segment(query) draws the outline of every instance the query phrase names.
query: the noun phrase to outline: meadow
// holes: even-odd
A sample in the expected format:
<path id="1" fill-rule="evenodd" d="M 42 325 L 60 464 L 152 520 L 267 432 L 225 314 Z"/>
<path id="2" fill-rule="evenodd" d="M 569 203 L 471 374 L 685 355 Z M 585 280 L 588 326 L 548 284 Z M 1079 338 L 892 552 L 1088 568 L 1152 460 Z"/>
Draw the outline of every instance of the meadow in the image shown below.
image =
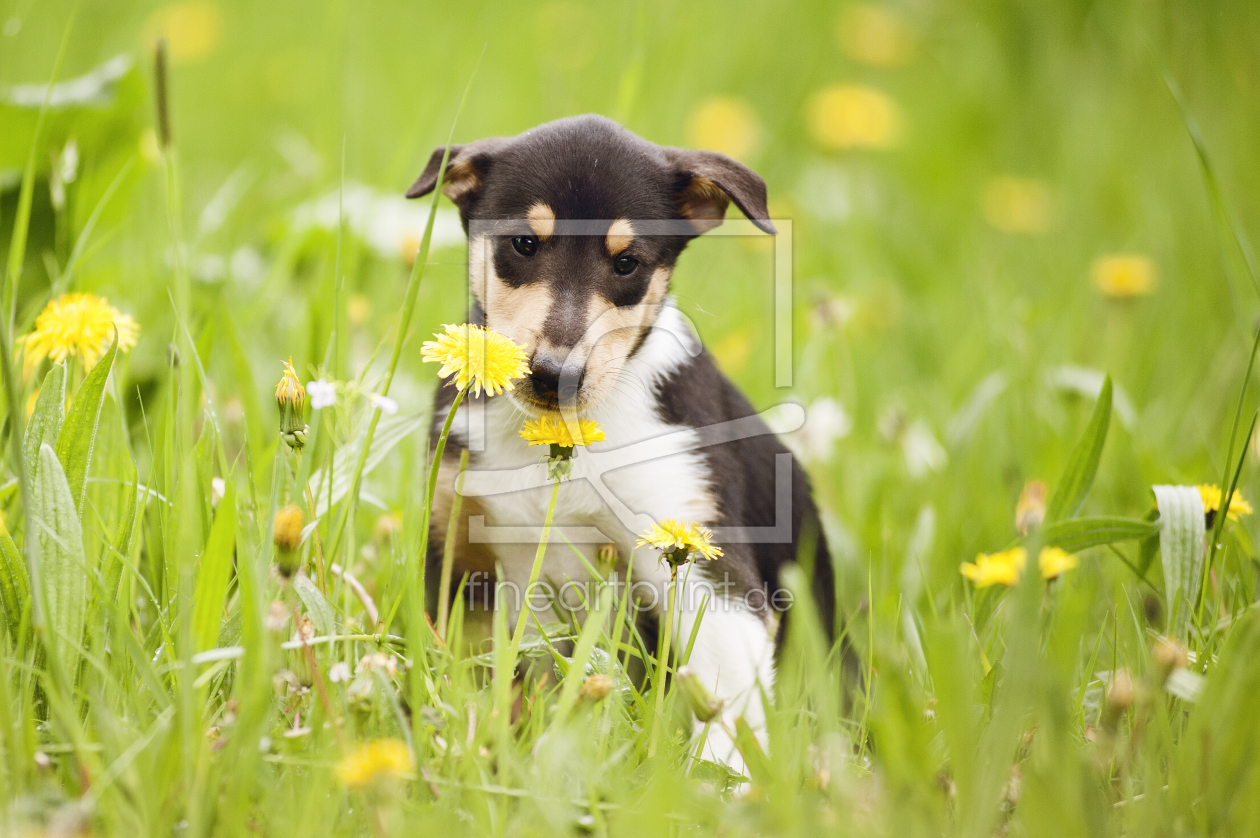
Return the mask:
<path id="1" fill-rule="evenodd" d="M 865 3 L 581 4 L 1 0 L 0 5 L 0 438 L 0 836 L 501 835 L 1242 835 L 1260 833 L 1260 622 L 1255 370 L 1260 274 L 1251 242 L 1260 217 L 1260 6 L 1249 2 L 906 0 Z M 813 616 L 807 584 L 787 574 L 799 610 L 780 657 L 766 749 L 744 736 L 745 778 L 698 759 L 690 719 L 705 703 L 662 675 L 687 657 L 682 637 L 670 660 L 623 631 L 626 598 L 597 585 L 586 613 L 509 643 L 514 625 L 423 613 L 431 397 L 440 380 L 420 345 L 467 313 L 466 248 L 452 204 L 401 198 L 438 145 L 521 132 L 545 120 L 599 111 L 656 143 L 723 150 L 766 178 L 772 218 L 791 222 L 791 386 L 776 386 L 773 242 L 767 237 L 700 237 L 679 262 L 672 291 L 721 367 L 762 411 L 790 402 L 806 407 L 806 426 L 785 436 L 809 470 L 835 564 L 850 671 Z M 306 390 L 297 420 L 276 407 L 297 382 Z M 513 687 L 517 649 L 530 675 Z"/>

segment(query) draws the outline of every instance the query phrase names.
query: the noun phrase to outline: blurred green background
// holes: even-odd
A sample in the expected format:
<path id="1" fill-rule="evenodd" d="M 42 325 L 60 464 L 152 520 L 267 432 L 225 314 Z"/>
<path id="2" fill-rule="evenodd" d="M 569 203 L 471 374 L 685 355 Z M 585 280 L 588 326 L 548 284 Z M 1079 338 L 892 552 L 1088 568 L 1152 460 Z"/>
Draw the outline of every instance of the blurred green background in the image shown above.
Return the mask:
<path id="1" fill-rule="evenodd" d="M 638 4 L 235 3 L 198 0 L 170 3 L 82 2 L 69 33 L 57 96 L 34 160 L 41 174 L 23 280 L 19 333 L 45 302 L 94 210 L 101 208 L 70 283 L 99 293 L 136 318 L 143 332 L 125 367 L 129 422 L 137 429 L 139 402 L 159 385 L 174 327 L 168 290 L 174 261 L 154 129 L 152 46 L 159 35 L 171 45 L 170 97 L 197 330 L 208 344 L 211 379 L 231 418 L 272 434 L 268 391 L 289 355 L 305 378 L 317 376 L 331 330 L 338 188 L 344 183 L 347 231 L 341 254 L 351 335 L 328 372 L 344 379 L 361 373 L 396 314 L 425 208 L 398 199 L 448 132 L 465 85 L 472 84 L 455 139 L 518 133 L 546 120 L 595 110 L 658 143 L 714 147 L 738 157 L 767 179 L 773 216 L 793 220 L 797 376 L 790 392 L 773 388 L 769 242 L 716 237 L 693 243 L 674 280 L 677 298 L 725 369 L 759 406 L 832 399 L 794 442 L 806 451 L 836 549 L 864 588 L 868 561 L 886 584 L 897 578 L 915 522 L 935 524 L 923 558 L 935 587 L 958 585 L 957 562 L 1010 540 L 1015 501 L 1028 479 L 1053 480 L 1086 418 L 1103 371 L 1112 373 L 1123 401 L 1089 509 L 1135 515 L 1149 508 L 1151 483 L 1216 481 L 1258 298 L 1240 251 L 1214 210 L 1190 134 L 1163 75 L 1175 81 L 1203 136 L 1229 212 L 1243 231 L 1258 218 L 1260 6 L 1246 2 L 973 2 Z M 0 3 L 0 248 L 7 248 L 18 190 L 43 91 L 74 5 L 57 0 Z M 461 317 L 465 305 L 463 245 L 445 203 L 415 334 Z M 393 391 L 407 412 L 425 410 L 432 377 L 411 351 Z M 369 487 L 392 506 L 402 490 L 383 470 Z M 237 334 L 254 380 L 241 377 L 224 334 Z"/>

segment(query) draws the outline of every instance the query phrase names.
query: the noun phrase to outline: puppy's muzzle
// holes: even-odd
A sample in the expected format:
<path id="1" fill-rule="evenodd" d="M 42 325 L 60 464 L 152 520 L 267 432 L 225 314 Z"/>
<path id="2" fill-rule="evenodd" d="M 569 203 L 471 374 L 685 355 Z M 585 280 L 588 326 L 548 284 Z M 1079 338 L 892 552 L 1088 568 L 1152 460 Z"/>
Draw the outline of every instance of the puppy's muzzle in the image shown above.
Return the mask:
<path id="1" fill-rule="evenodd" d="M 539 351 L 530 361 L 529 379 L 536 397 L 550 406 L 557 406 L 562 403 L 572 404 L 576 401 L 584 376 L 584 367 L 566 362 L 565 357 Z"/>

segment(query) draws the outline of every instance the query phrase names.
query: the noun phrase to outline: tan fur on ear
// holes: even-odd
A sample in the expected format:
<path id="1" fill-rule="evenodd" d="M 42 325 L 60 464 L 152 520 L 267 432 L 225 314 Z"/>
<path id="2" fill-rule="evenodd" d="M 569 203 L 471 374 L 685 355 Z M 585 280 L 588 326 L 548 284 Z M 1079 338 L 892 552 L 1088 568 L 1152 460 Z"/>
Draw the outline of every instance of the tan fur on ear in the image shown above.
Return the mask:
<path id="1" fill-rule="evenodd" d="M 459 198 L 475 189 L 479 184 L 479 178 L 473 166 L 466 160 L 461 160 L 448 164 L 441 192 L 453 202 L 458 202 Z"/>
<path id="2" fill-rule="evenodd" d="M 713 229 L 722 224 L 730 200 L 726 192 L 713 181 L 703 176 L 693 175 L 688 185 L 677 197 L 680 214 L 692 221 L 692 225 L 699 234 Z"/>

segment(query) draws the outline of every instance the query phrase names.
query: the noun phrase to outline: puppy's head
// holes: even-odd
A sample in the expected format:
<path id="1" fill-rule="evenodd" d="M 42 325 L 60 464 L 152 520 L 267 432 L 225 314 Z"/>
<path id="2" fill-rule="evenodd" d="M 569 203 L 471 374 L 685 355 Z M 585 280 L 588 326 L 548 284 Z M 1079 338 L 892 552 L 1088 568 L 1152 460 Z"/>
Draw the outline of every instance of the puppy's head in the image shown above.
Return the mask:
<path id="1" fill-rule="evenodd" d="M 512 393 L 517 404 L 534 415 L 585 411 L 606 397 L 627 359 L 636 351 L 659 315 L 677 258 L 690 239 L 720 224 L 731 201 L 765 232 L 777 232 L 767 217 L 765 184 L 758 175 L 729 157 L 713 152 L 664 147 L 646 141 L 602 116 L 583 116 L 551 122 L 513 138 L 493 138 L 451 147 L 442 190 L 458 207 L 469 239 L 469 270 L 474 294 L 489 327 L 524 345 L 531 371 Z M 411 199 L 434 190 L 445 148 L 435 150 L 424 172 L 406 194 Z"/>

